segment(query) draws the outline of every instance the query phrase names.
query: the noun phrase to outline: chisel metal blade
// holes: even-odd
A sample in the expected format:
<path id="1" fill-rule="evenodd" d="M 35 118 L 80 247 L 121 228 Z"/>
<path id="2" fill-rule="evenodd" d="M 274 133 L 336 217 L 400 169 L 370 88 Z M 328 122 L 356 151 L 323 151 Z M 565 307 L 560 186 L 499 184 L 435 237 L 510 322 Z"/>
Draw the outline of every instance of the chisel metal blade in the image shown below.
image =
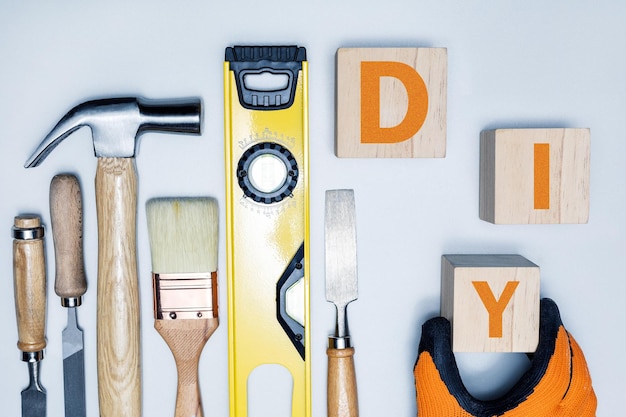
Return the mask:
<path id="1" fill-rule="evenodd" d="M 63 366 L 64 382 L 65 404 L 65 417 L 84 417 L 86 413 L 85 388 L 84 361 L 83 333 L 77 324 L 77 317 L 76 308 L 68 308 L 68 323 L 66 328 L 62 331 L 63 349 Z"/>
<path id="2" fill-rule="evenodd" d="M 39 377 L 39 361 L 29 361 L 29 386 L 21 392 L 22 408 L 22 417 L 46 417 L 46 391 L 41 385 Z"/>

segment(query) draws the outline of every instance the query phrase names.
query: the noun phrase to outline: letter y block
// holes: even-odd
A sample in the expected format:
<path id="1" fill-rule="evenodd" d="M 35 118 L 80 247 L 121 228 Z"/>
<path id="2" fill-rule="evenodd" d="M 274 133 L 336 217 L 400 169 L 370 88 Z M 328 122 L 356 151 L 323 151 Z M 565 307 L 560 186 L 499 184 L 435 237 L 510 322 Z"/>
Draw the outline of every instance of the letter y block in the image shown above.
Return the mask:
<path id="1" fill-rule="evenodd" d="M 337 110 L 336 153 L 338 157 L 375 158 L 387 158 L 391 157 L 412 158 L 422 157 L 431 158 L 445 157 L 446 145 L 447 52 L 446 48 L 340 48 L 337 52 Z"/>
<path id="2" fill-rule="evenodd" d="M 519 255 L 443 255 L 442 263 L 441 315 L 451 321 L 452 329 L 452 350 L 459 352 L 535 352 L 538 343 L 539 329 L 539 278 L 540 274 L 538 266 Z"/>

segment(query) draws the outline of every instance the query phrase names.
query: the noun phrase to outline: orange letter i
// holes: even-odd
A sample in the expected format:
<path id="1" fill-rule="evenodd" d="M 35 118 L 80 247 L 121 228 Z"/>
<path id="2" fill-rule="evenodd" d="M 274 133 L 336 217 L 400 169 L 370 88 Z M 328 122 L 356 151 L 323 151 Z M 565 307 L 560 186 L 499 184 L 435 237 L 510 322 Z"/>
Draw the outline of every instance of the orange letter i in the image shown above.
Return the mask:
<path id="1" fill-rule="evenodd" d="M 534 209 L 538 210 L 550 208 L 550 143 L 534 143 Z"/>

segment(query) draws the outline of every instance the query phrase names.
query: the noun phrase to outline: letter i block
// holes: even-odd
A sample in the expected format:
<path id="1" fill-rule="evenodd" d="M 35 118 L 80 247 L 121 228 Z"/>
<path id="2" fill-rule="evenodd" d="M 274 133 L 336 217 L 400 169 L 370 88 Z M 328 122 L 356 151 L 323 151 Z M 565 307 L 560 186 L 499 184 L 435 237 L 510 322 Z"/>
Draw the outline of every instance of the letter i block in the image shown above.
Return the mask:
<path id="1" fill-rule="evenodd" d="M 443 255 L 442 263 L 441 315 L 451 321 L 452 330 L 452 350 L 458 352 L 535 352 L 538 343 L 539 333 L 540 272 L 538 266 L 519 255 Z"/>
<path id="2" fill-rule="evenodd" d="M 549 129 L 500 129 L 481 132 L 480 155 L 480 219 L 497 224 L 532 224 L 587 223 L 589 214 L 590 140 L 590 129 L 575 128 L 577 129 L 551 128 Z"/>
<path id="3" fill-rule="evenodd" d="M 446 147 L 447 52 L 446 48 L 340 48 L 337 53 L 337 110 L 336 153 L 337 157 L 380 158 L 396 157 L 411 158 L 421 157 L 432 158 L 445 157 Z"/>

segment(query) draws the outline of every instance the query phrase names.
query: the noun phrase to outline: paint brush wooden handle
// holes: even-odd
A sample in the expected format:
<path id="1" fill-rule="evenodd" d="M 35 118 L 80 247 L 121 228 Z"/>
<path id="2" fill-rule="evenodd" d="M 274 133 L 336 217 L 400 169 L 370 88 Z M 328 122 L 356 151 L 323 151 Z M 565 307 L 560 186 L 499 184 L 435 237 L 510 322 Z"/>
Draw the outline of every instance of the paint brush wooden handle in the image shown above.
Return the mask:
<path id="1" fill-rule="evenodd" d="M 13 238 L 13 261 L 15 302 L 18 331 L 18 349 L 25 353 L 31 353 L 42 352 L 46 346 L 45 331 L 46 299 L 46 281 L 43 234 L 40 217 L 33 215 L 31 216 L 18 216 L 14 218 Z"/>
<path id="2" fill-rule="evenodd" d="M 55 293 L 63 299 L 79 299 L 86 292 L 87 286 L 84 269 L 82 235 L 82 202 L 80 186 L 78 180 L 74 175 L 66 174 L 60 174 L 53 178 L 50 185 L 50 211 L 55 251 L 55 265 L 56 269 L 55 280 Z"/>
<path id="3" fill-rule="evenodd" d="M 175 359 L 178 375 L 177 395 L 176 402 L 175 417 L 203 417 L 203 412 L 198 377 L 198 366 L 201 353 L 207 341 L 217 328 L 219 323 L 218 318 L 210 318 L 208 319 L 186 319 L 174 320 L 164 319 L 155 320 L 155 328 L 167 343 Z"/>
<path id="4" fill-rule="evenodd" d="M 358 406 L 356 380 L 354 362 L 354 348 L 337 349 L 333 348 L 327 348 L 328 364 L 327 395 L 327 417 L 358 417 Z"/>
<path id="5" fill-rule="evenodd" d="M 136 253 L 136 214 L 137 176 L 132 158 L 98 158 L 95 186 L 98 226 L 97 342 L 98 354 L 99 404 L 101 417 L 141 417 L 140 319 Z"/>

